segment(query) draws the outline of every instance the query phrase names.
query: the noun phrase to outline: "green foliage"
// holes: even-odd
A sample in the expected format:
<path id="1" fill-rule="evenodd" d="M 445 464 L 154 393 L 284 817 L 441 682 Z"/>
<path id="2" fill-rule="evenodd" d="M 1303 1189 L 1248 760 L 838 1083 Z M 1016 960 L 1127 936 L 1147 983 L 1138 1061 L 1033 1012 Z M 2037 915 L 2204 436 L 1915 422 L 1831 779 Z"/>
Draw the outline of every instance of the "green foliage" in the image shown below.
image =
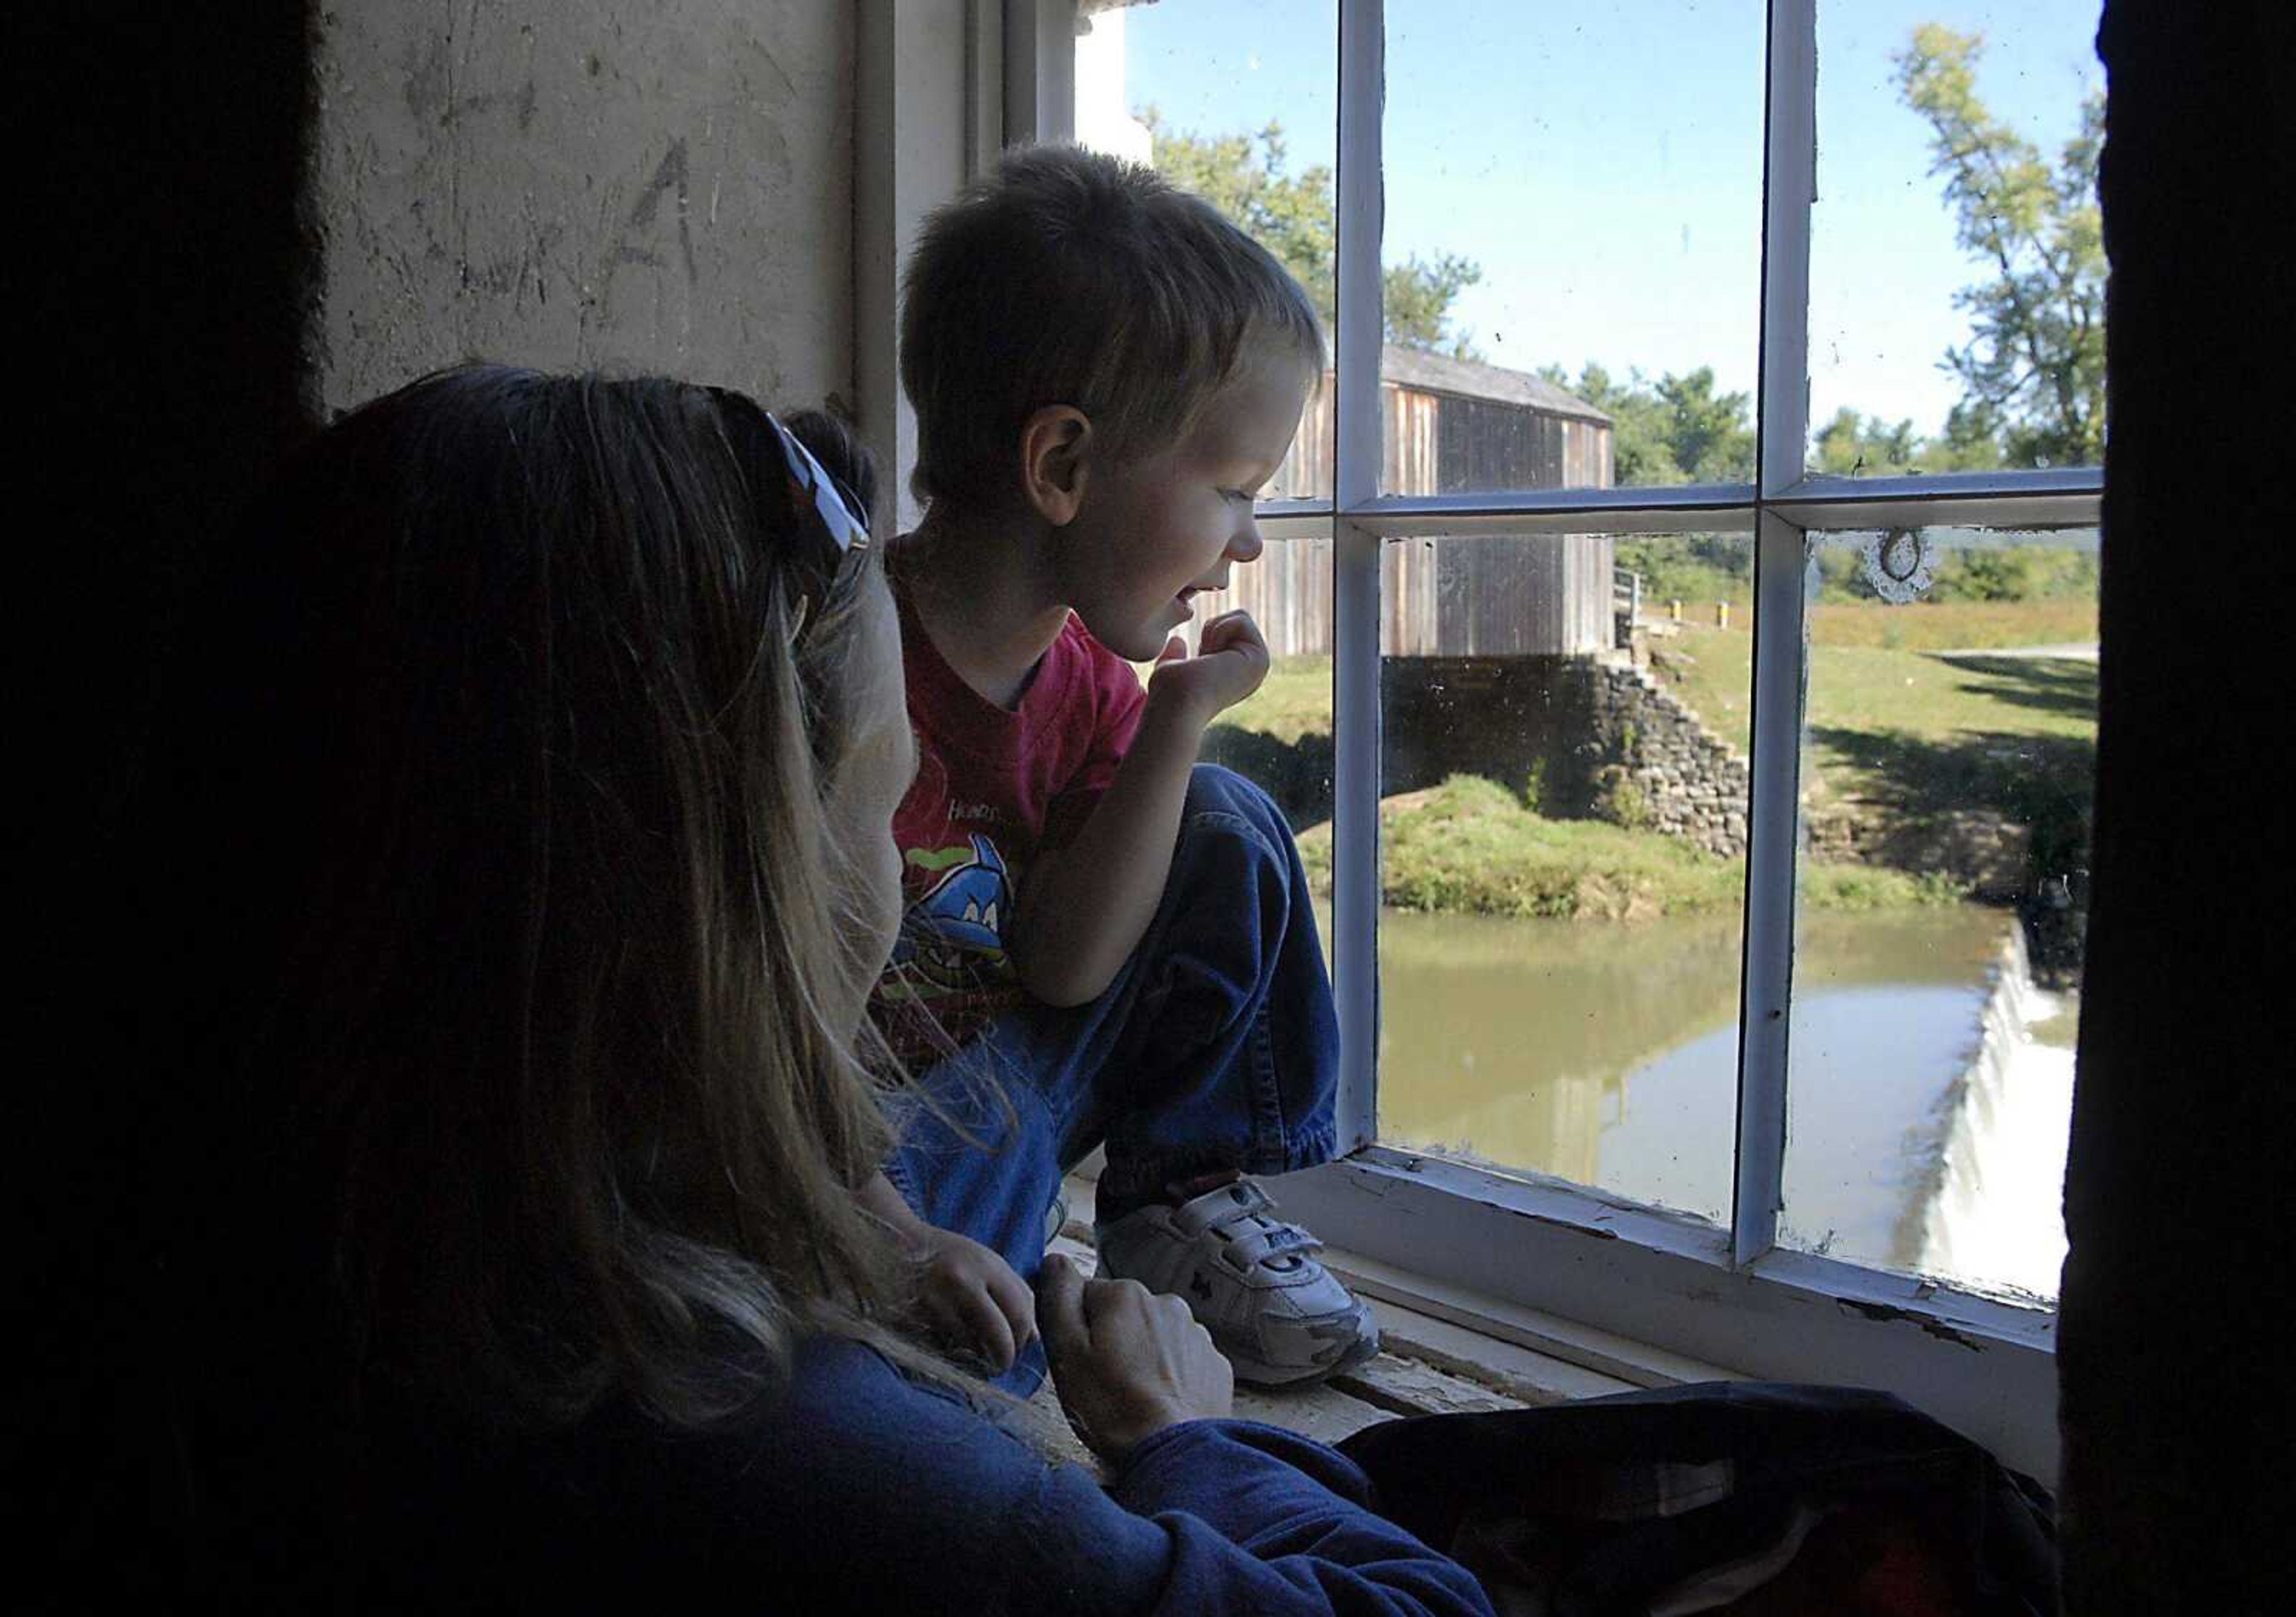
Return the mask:
<path id="1" fill-rule="evenodd" d="M 1521 794 L 1521 806 L 1534 814 L 1542 812 L 1546 792 L 1546 761 L 1542 758 L 1534 761 L 1528 772 Z"/>
<path id="2" fill-rule="evenodd" d="M 1812 465 L 1841 477 L 2102 462 L 2104 421 L 2103 254 L 2095 182 L 2103 127 L 2101 94 L 2084 102 L 2079 127 L 2053 161 L 1988 110 L 1976 91 L 1984 37 L 1931 23 L 1917 28 L 1895 60 L 1900 99 L 1930 127 L 1931 167 L 1956 216 L 1958 241 L 1989 276 L 1957 292 L 1955 305 L 1971 316 L 1972 339 L 1942 359 L 1964 392 L 1936 438 L 1918 437 L 1911 425 L 1843 408 L 1812 433 Z M 1281 124 L 1218 136 L 1173 129 L 1146 108 L 1154 165 L 1175 183 L 1200 193 L 1269 249 L 1300 280 L 1328 325 L 1335 312 L 1333 172 L 1324 164 L 1292 171 Z M 1751 479 L 1755 437 L 1747 395 L 1718 391 L 1710 367 L 1651 379 L 1636 371 L 1622 381 L 1590 361 L 1574 380 L 1553 364 L 1539 372 L 1612 416 L 1614 481 L 1628 487 Z M 1480 356 L 1451 315 L 1459 294 L 1482 279 L 1480 265 L 1455 253 L 1387 265 L 1382 275 L 1387 340 L 1468 359 Z"/>
<path id="3" fill-rule="evenodd" d="M 1751 418 L 1750 396 L 1744 393 L 1715 393 L 1712 368 L 1702 366 L 1685 375 L 1662 377 L 1655 386 L 1669 443 L 1676 463 L 1692 482 L 1750 481 L 1754 476 L 1755 437 Z"/>
<path id="4" fill-rule="evenodd" d="M 1877 416 L 1868 418 L 1845 406 L 1813 435 L 1815 469 L 1839 476 L 1900 475 L 1920 468 L 1923 446 L 1909 418 L 1890 425 Z"/>
<path id="5" fill-rule="evenodd" d="M 1861 552 L 1845 544 L 1827 544 L 1816 548 L 1815 561 L 1819 578 L 1818 600 L 1822 601 L 1846 601 L 1877 602 L 1878 596 L 1866 576 Z"/>
<path id="6" fill-rule="evenodd" d="M 2093 93 L 2082 105 L 2079 125 L 2052 166 L 2038 148 L 1988 111 L 1975 88 L 1984 37 L 1928 22 L 1916 29 L 1906 49 L 1894 56 L 1900 98 L 1930 126 L 1931 166 L 1956 216 L 1958 241 L 1990 277 L 1957 293 L 1955 305 L 1972 317 L 1972 340 L 1943 358 L 1963 384 L 1964 402 L 1945 437 L 1967 453 L 1990 438 L 2008 465 L 2041 466 L 2102 463 L 2104 429 L 2104 256 L 2095 186 L 2103 138 L 2103 97 Z"/>
<path id="7" fill-rule="evenodd" d="M 1222 724 L 1265 734 L 1284 744 L 1294 745 L 1307 736 L 1332 734 L 1332 659 L 1329 654 L 1295 654 L 1277 658 L 1258 691 L 1221 715 Z"/>
<path id="8" fill-rule="evenodd" d="M 2011 602 L 2095 597 L 2099 584 L 2099 559 L 2095 554 L 2070 549 L 2025 545 L 1997 548 L 1971 548 L 1952 552 L 1939 565 L 1930 600 Z"/>
<path id="9" fill-rule="evenodd" d="M 1467 333 L 1452 331 L 1448 312 L 1459 291 L 1481 282 L 1481 268 L 1472 261 L 1446 252 L 1428 265 L 1414 253 L 1400 265 L 1388 265 L 1382 273 L 1384 331 L 1387 341 L 1466 359 L 1480 357 Z"/>
<path id="10" fill-rule="evenodd" d="M 1547 365 L 1538 373 L 1613 417 L 1613 480 L 1620 486 L 1638 486 L 1751 480 L 1753 475 L 1754 439 L 1750 396 L 1739 392 L 1716 393 L 1712 368 L 1704 366 L 1681 375 L 1668 374 L 1652 382 L 1636 370 L 1621 384 L 1603 367 L 1590 361 L 1574 381 L 1560 366 Z"/>
<path id="11" fill-rule="evenodd" d="M 1939 872 L 1913 873 L 1881 865 L 1805 862 L 1800 875 L 1799 901 L 1805 907 L 1829 911 L 1865 912 L 1908 908 L 1935 907 L 1957 903 L 1966 895 L 1952 876 Z"/>
<path id="12" fill-rule="evenodd" d="M 1667 601 L 1680 600 L 1688 610 L 1726 600 L 1742 604 L 1751 600 L 1751 546 L 1742 535 L 1697 534 L 1686 535 L 1622 536 L 1614 541 L 1614 566 L 1642 575 L 1645 613 L 1662 614 Z"/>
<path id="13" fill-rule="evenodd" d="M 1728 912 L 1742 902 L 1744 867 L 1658 832 L 1630 830 L 1598 821 L 1551 821 L 1525 807 L 1503 787 L 1476 776 L 1454 776 L 1439 788 L 1388 799 L 1381 809 L 1382 900 L 1390 907 L 1409 911 L 1507 917 L 1631 921 L 1660 916 Z M 1802 875 L 1801 902 L 1814 909 L 1880 910 L 1948 902 L 1956 895 L 1948 881 L 1874 867 L 1809 865 Z M 1300 833 L 1300 850 L 1316 892 L 1330 894 L 1332 837 L 1328 822 Z"/>
<path id="14" fill-rule="evenodd" d="M 1335 307 L 1335 219 L 1333 171 L 1321 163 L 1292 173 L 1282 125 L 1272 121 L 1255 133 L 1208 135 L 1170 128 L 1152 105 L 1139 114 L 1152 134 L 1152 163 L 1168 180 L 1202 197 L 1268 249 L 1300 282 L 1327 328 L 1333 324 Z M 1481 268 L 1470 259 L 1444 252 L 1429 263 L 1415 255 L 1384 270 L 1382 282 L 1386 340 L 1467 359 L 1477 357 L 1468 335 L 1453 328 L 1450 311 L 1460 291 L 1481 281 Z"/>
<path id="15" fill-rule="evenodd" d="M 1893 610 L 1918 610 L 1921 605 L 1959 602 L 2094 601 L 2100 584 L 2099 559 L 2095 552 L 2038 543 L 1997 546 L 1972 545 L 1946 551 L 1935 565 L 1931 585 L 1921 600 Z M 1875 602 L 1878 598 L 1866 573 L 1861 551 L 1846 544 L 1819 546 L 1815 558 L 1820 582 L 1818 599 L 1825 602 Z M 1901 625 L 1896 626 L 1898 642 L 1903 640 Z M 1882 644 L 1893 643 L 1886 634 Z"/>
<path id="16" fill-rule="evenodd" d="M 1742 868 L 1660 834 L 1630 832 L 1598 821 L 1554 821 L 1526 809 L 1503 787 L 1478 776 L 1454 776 L 1440 787 L 1388 800 L 1381 805 L 1382 902 L 1401 910 L 1528 918 L 1623 919 L 1725 910 L 1740 902 Z M 1315 887 L 1329 892 L 1332 837 L 1327 824 L 1301 833 L 1299 846 Z"/>
<path id="17" fill-rule="evenodd" d="M 1612 764 L 1601 766 L 1595 773 L 1595 792 L 1594 811 L 1596 817 L 1627 830 L 1638 831 L 1650 828 L 1653 818 L 1646 796 L 1621 764 Z"/>

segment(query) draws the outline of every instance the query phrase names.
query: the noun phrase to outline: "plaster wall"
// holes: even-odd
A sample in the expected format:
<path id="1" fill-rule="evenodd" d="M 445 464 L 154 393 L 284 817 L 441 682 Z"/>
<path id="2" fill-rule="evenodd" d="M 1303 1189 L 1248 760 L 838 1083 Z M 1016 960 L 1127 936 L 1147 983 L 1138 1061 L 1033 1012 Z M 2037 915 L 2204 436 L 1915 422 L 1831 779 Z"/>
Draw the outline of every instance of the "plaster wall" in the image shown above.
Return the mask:
<path id="1" fill-rule="evenodd" d="M 791 0 L 423 0 L 420 4 L 336 4 L 316 11 L 311 45 L 316 100 L 304 209 L 318 251 L 318 314 L 307 338 L 317 401 L 330 415 L 452 361 L 475 357 L 539 365 L 659 371 L 744 388 L 772 404 L 815 403 L 853 389 L 853 17 L 851 7 Z"/>

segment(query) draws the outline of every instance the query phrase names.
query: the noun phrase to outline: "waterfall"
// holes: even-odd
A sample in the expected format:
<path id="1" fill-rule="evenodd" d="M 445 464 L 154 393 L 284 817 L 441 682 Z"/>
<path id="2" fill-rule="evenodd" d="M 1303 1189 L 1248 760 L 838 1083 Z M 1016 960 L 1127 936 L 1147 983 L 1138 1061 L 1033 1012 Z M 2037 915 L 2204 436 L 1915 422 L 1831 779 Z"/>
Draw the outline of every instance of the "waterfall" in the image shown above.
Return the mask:
<path id="1" fill-rule="evenodd" d="M 1947 1094 L 1945 1128 L 1932 1188 L 1921 1212 L 1920 1272 L 2038 1299 L 2054 1300 L 2066 1245 L 2062 1216 L 2062 1189 L 2070 1114 L 2074 1052 L 2035 1042 L 2030 1028 L 2056 1013 L 2059 1000 L 2034 983 L 2021 927 L 2012 925 L 1997 957 L 1974 1058 Z"/>

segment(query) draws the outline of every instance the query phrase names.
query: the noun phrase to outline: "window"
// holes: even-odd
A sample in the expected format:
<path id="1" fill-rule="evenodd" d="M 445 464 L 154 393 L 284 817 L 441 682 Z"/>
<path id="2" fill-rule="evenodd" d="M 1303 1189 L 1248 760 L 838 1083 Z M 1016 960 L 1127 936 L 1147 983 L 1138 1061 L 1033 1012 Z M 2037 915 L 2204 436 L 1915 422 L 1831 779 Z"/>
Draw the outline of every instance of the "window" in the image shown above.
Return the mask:
<path id="1" fill-rule="evenodd" d="M 2102 333 L 2095 207 L 2094 4 L 1626 4 L 1566 20 L 1443 0 L 1081 1 L 1073 63 L 1078 136 L 1177 171 L 1291 260 L 1330 312 L 1335 363 L 1263 519 L 1270 555 L 1239 587 L 1292 666 L 1216 743 L 1283 800 L 1329 891 L 1326 916 L 1342 1025 L 1345 1163 L 1286 1191 L 1286 1205 L 1328 1238 L 1395 1270 L 1764 1376 L 1889 1385 L 2043 1476 L 2055 1470 L 2053 1293 L 2094 730 Z"/>

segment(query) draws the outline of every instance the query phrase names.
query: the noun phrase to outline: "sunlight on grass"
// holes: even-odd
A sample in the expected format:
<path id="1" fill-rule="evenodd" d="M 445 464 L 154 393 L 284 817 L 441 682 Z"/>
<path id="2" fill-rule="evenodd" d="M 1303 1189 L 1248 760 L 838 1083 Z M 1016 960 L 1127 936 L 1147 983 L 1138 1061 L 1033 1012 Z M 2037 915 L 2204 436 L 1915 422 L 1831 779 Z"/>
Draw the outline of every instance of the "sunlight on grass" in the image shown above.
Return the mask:
<path id="1" fill-rule="evenodd" d="M 1258 693 L 1221 715 L 1219 723 L 1263 733 L 1288 745 L 1308 734 L 1331 734 L 1332 708 L 1332 659 L 1329 656 L 1296 655 L 1278 659 Z"/>
<path id="2" fill-rule="evenodd" d="M 2097 666 L 2073 659 L 1987 657 L 1984 646 L 2054 644 L 2075 638 L 2083 622 L 2055 601 L 2027 604 L 1963 603 L 1902 608 L 1870 607 L 1822 608 L 1831 625 L 1814 624 L 1806 721 L 1818 778 L 1805 784 L 1815 800 L 1871 792 L 1908 755 L 1949 741 L 1979 742 L 2005 771 L 2039 766 L 2041 760 L 2095 740 Z M 1653 666 L 1669 689 L 1742 754 L 1749 747 L 1751 634 L 1740 630 L 1691 629 L 1656 649 Z M 1881 642 L 1890 623 L 1902 621 L 1904 635 L 1939 643 L 1934 649 L 1892 649 Z M 1972 654 L 1939 656 L 1948 645 Z"/>
<path id="3" fill-rule="evenodd" d="M 1630 920 L 1726 911 L 1742 902 L 1743 863 L 1705 853 L 1663 834 L 1627 830 L 1600 821 L 1550 821 L 1528 809 L 1508 790 L 1480 777 L 1455 776 L 1439 787 L 1391 797 L 1382 804 L 1382 899 L 1393 909 L 1514 918 Z M 1866 911 L 1954 902 L 1960 895 L 1950 882 L 1870 866 L 1813 864 L 1804 877 L 1803 901 L 1821 910 Z M 1328 894 L 1331 882 L 1331 828 L 1324 823 L 1300 834 L 1300 852 L 1316 893 Z"/>

